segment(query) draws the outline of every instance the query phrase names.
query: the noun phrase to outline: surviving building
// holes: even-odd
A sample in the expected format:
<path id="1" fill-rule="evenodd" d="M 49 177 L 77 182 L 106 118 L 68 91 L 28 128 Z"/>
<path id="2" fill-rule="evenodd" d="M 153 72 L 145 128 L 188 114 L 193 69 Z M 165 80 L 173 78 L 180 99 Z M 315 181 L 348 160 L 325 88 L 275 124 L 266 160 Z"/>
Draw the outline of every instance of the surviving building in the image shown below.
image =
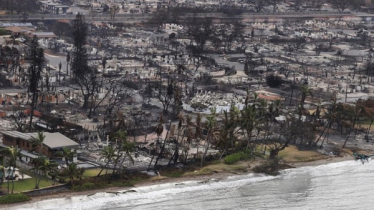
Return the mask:
<path id="1" fill-rule="evenodd" d="M 24 133 L 17 131 L 2 131 L 3 139 L 2 143 L 0 143 L 0 147 L 6 148 L 12 146 L 18 146 L 19 149 L 21 149 L 21 153 L 23 156 L 23 160 L 27 162 L 36 157 L 35 153 L 32 152 L 33 149 L 32 140 L 37 137 L 37 133 Z M 55 133 L 43 132 L 45 138 L 43 142 L 42 153 L 49 158 L 53 159 L 60 158 L 56 156 L 56 152 L 61 150 L 65 147 L 72 148 L 78 148 L 79 144 L 67 137 L 60 133 Z"/>

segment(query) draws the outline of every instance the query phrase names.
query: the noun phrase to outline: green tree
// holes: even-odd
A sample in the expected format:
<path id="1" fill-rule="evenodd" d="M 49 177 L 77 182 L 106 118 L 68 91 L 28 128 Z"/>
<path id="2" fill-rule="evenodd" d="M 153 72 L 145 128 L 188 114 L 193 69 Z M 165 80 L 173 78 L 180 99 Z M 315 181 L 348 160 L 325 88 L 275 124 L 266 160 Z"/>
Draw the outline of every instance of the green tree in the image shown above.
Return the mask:
<path id="1" fill-rule="evenodd" d="M 31 142 L 33 150 L 37 151 L 39 157 L 40 156 L 43 154 L 43 145 L 45 138 L 45 136 L 43 132 L 41 131 L 42 132 L 37 132 L 36 137 L 31 137 Z"/>
<path id="2" fill-rule="evenodd" d="M 206 129 L 208 130 L 207 133 L 205 140 L 206 144 L 205 149 L 203 155 L 201 159 L 201 167 L 203 166 L 206 156 L 210 146 L 210 143 L 215 136 L 215 131 L 217 123 L 216 118 L 216 110 L 217 109 L 213 108 L 210 115 L 206 117 Z"/>
<path id="3" fill-rule="evenodd" d="M 43 159 L 40 159 L 44 156 L 43 152 L 44 148 L 43 144 L 45 139 L 45 136 L 43 132 L 37 132 L 36 137 L 31 137 L 31 139 L 30 140 L 32 145 L 32 149 L 36 151 L 38 155 L 38 157 L 32 161 L 34 174 L 36 175 L 35 184 L 35 189 L 38 189 L 41 177 L 40 170 L 39 168 L 43 165 L 40 164 L 44 164 Z"/>
<path id="4" fill-rule="evenodd" d="M 9 187 L 9 179 L 11 179 L 12 183 L 12 187 L 11 192 L 13 195 L 14 187 L 14 178 L 13 178 L 15 174 L 16 164 L 17 158 L 21 157 L 21 155 L 20 151 L 17 146 L 15 147 L 11 146 L 0 150 L 0 154 L 6 157 L 7 158 L 6 165 L 8 172 L 8 195 L 10 190 Z"/>
<path id="5" fill-rule="evenodd" d="M 185 145 L 184 152 L 184 163 L 187 163 L 187 160 L 188 156 L 192 141 L 192 138 L 195 136 L 194 131 L 194 123 L 192 121 L 192 117 L 190 115 L 186 115 L 185 120 L 186 123 L 185 126 L 184 134 L 182 135 L 186 135 L 187 139 L 188 146 Z"/>
<path id="6" fill-rule="evenodd" d="M 60 175 L 60 176 L 65 177 L 70 179 L 70 181 L 69 181 L 71 186 L 74 187 L 74 179 L 78 177 L 81 177 L 84 172 L 85 171 L 76 165 L 78 164 L 72 163 L 66 167 L 61 170 Z"/>
<path id="7" fill-rule="evenodd" d="M 31 104 L 31 108 L 29 126 L 29 131 L 32 131 L 32 122 L 34 111 L 36 104 L 38 96 L 38 92 L 39 82 L 41 78 L 41 73 L 45 62 L 44 57 L 44 53 L 43 49 L 39 47 L 38 40 L 36 36 L 34 36 L 31 42 L 31 46 L 29 50 L 29 57 L 31 62 L 28 70 L 29 76 L 29 83 L 28 92 L 32 94 Z"/>
<path id="8" fill-rule="evenodd" d="M 64 159 L 67 166 L 71 163 L 73 162 L 74 155 L 76 154 L 75 151 L 70 148 L 66 147 L 63 147 L 62 150 L 55 153 L 56 155 L 57 156 L 62 157 Z"/>
<path id="9" fill-rule="evenodd" d="M 306 99 L 308 95 L 312 97 L 313 97 L 312 89 L 305 85 L 303 85 L 303 87 L 302 85 L 300 89 L 301 93 L 301 99 L 300 101 L 302 106 L 303 106 Z"/>
<path id="10" fill-rule="evenodd" d="M 135 143 L 131 142 L 128 141 L 127 135 L 126 131 L 120 130 L 115 133 L 115 138 L 117 139 L 118 143 L 116 150 L 116 154 L 117 154 L 114 159 L 114 166 L 112 174 L 112 176 L 117 172 L 120 170 L 117 170 L 117 166 L 121 158 L 122 158 L 122 160 L 120 164 L 120 167 L 123 167 L 123 163 L 126 157 L 130 159 L 130 160 L 134 165 L 134 161 L 131 155 L 131 152 L 133 152 L 135 147 Z"/>
<path id="11" fill-rule="evenodd" d="M 241 111 L 240 122 L 240 128 L 244 131 L 244 135 L 248 135 L 246 136 L 247 140 L 247 150 L 250 146 L 250 143 L 252 138 L 252 134 L 255 129 L 258 128 L 259 121 L 257 117 L 258 117 L 258 115 L 256 107 L 254 106 L 249 105 L 248 101 L 247 99 L 244 107 Z"/>
<path id="12" fill-rule="evenodd" d="M 107 175 L 109 165 L 117 155 L 115 149 L 112 145 L 107 145 L 109 146 L 105 146 L 101 151 L 101 156 L 105 159 L 106 163 L 104 167 L 102 167 L 98 175 L 96 176 L 100 176 L 103 170 L 106 169 L 106 173 Z"/>
<path id="13" fill-rule="evenodd" d="M 36 173 L 36 177 L 35 189 L 39 189 L 40 182 L 42 178 L 42 177 L 46 177 L 48 173 L 49 172 L 53 170 L 57 167 L 57 165 L 54 161 L 50 161 L 46 156 L 40 156 L 32 160 L 32 163 L 34 167 L 33 169 Z"/>

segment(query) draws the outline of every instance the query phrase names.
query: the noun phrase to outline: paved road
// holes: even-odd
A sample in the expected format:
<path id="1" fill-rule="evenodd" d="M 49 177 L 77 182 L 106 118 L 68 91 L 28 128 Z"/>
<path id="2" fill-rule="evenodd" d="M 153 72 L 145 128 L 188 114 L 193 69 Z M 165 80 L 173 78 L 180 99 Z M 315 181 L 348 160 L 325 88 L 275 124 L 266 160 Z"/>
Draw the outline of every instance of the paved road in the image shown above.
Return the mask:
<path id="1" fill-rule="evenodd" d="M 87 22 L 104 21 L 125 22 L 139 22 L 146 21 L 152 16 L 148 14 L 120 14 L 116 15 L 115 19 L 113 20 L 112 21 L 110 15 L 102 15 L 104 14 L 99 15 L 95 15 L 87 14 L 85 18 Z M 31 14 L 33 15 L 29 15 L 29 20 L 57 20 L 64 19 L 71 20 L 75 19 L 76 15 L 64 15 L 44 14 Z M 12 21 L 19 22 L 20 20 L 20 16 L 18 15 L 7 15 L 5 16 L 0 16 L 0 20 L 3 21 Z"/>
<path id="2" fill-rule="evenodd" d="M 374 14 L 360 13 L 341 12 L 323 11 L 315 11 L 311 12 L 278 12 L 274 13 L 270 12 L 258 13 L 244 13 L 240 15 L 232 16 L 228 16 L 221 13 L 198 13 L 196 17 L 208 17 L 224 19 L 246 19 L 259 18 L 263 17 L 270 18 L 280 17 L 285 18 L 310 17 L 327 17 L 325 16 L 334 17 L 340 17 L 348 15 L 363 16 L 374 16 Z M 93 15 L 88 13 L 85 17 L 87 22 L 102 21 L 127 22 L 139 22 L 146 21 L 153 17 L 152 14 L 117 14 L 114 20 L 111 19 L 109 14 L 99 14 Z M 65 15 L 43 14 L 33 14 L 29 16 L 29 20 L 46 20 L 69 19 L 74 19 L 76 15 Z M 7 15 L 5 16 L 0 16 L 0 20 L 5 21 L 20 21 L 20 15 Z M 192 17 L 193 13 L 184 15 L 185 18 Z"/>

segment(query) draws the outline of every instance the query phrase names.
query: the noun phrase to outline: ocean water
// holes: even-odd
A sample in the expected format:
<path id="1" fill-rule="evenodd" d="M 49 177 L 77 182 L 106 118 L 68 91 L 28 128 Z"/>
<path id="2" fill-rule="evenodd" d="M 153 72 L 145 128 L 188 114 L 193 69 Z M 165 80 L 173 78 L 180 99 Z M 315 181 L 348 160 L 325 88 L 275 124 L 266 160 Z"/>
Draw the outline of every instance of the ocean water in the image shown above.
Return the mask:
<path id="1" fill-rule="evenodd" d="M 14 207 L 10 209 L 45 210 L 71 210 L 75 209 L 90 210 L 115 210 L 119 209 L 144 210 L 221 210 L 244 209 L 316 209 L 329 209 L 357 209 L 364 210 L 374 209 L 374 161 L 363 164 L 358 161 L 346 161 L 332 164 L 284 170 L 279 176 L 271 176 L 248 174 L 249 175 L 234 176 L 221 180 L 211 180 L 203 182 L 193 181 L 178 183 L 171 183 L 134 188 L 128 191 L 121 191 L 117 194 L 109 193 L 99 193 L 92 195 L 53 199 Z"/>

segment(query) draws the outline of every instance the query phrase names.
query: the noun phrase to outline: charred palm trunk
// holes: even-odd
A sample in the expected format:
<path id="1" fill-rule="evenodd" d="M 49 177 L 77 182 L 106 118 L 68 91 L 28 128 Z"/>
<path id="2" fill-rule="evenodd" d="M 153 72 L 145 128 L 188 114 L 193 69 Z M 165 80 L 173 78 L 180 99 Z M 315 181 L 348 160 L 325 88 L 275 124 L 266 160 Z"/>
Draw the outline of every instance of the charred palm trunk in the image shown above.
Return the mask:
<path id="1" fill-rule="evenodd" d="M 106 168 L 107 169 L 109 163 L 110 162 L 106 163 L 104 167 L 102 168 L 101 169 L 97 176 L 98 177 L 101 175 L 102 171 Z M 106 171 L 107 171 L 107 170 L 106 169 Z"/>
<path id="2" fill-rule="evenodd" d="M 114 176 L 117 170 L 117 167 L 119 159 L 123 156 L 118 154 L 117 159 L 116 157 L 115 161 L 112 173 L 112 178 Z"/>
<path id="3" fill-rule="evenodd" d="M 320 149 L 324 148 L 323 147 L 323 145 L 326 139 L 328 139 L 329 133 L 329 129 L 326 133 L 324 138 L 320 146 Z"/>
<path id="4" fill-rule="evenodd" d="M 374 121 L 374 119 L 371 119 L 371 121 L 367 131 L 366 138 L 367 142 L 369 142 L 369 135 L 371 128 L 372 125 Z"/>
<path id="5" fill-rule="evenodd" d="M 29 131 L 32 132 L 32 123 L 34 111 L 36 101 L 37 97 L 37 93 L 35 92 L 34 91 L 32 98 L 31 107 L 30 118 L 29 127 Z"/>
<path id="6" fill-rule="evenodd" d="M 178 134 L 177 138 L 177 142 L 176 147 L 174 153 L 169 160 L 168 166 L 169 164 L 170 166 L 172 159 L 173 161 L 173 163 L 176 164 L 177 160 L 178 162 L 179 154 L 179 147 L 183 140 L 185 136 L 185 134 L 184 132 L 182 138 L 179 143 L 178 139 L 180 134 L 180 130 L 179 129 L 177 136 Z"/>
<path id="7" fill-rule="evenodd" d="M 291 93 L 289 105 L 293 104 L 292 103 L 292 99 L 293 97 L 294 87 L 296 85 L 292 85 L 291 88 Z"/>
<path id="8" fill-rule="evenodd" d="M 319 137 L 315 143 L 314 144 L 314 145 L 318 145 L 316 144 L 318 143 L 328 127 L 330 130 L 330 128 L 332 124 L 331 122 L 328 122 L 324 128 L 324 129 L 321 133 Z"/>
<path id="9" fill-rule="evenodd" d="M 159 160 L 162 156 L 165 149 L 166 143 L 166 141 L 168 137 L 171 126 L 171 122 L 170 120 L 169 127 L 169 128 L 166 134 L 161 150 L 158 156 L 157 157 L 156 161 L 154 165 L 154 169 L 157 165 Z M 152 159 L 153 161 L 153 158 Z"/>
<path id="10" fill-rule="evenodd" d="M 352 131 L 353 130 L 355 129 L 356 122 L 356 118 L 355 116 L 352 127 L 349 132 L 349 134 L 348 134 L 346 139 L 344 143 L 342 148 L 345 148 L 347 142 L 349 138 Z"/>
<path id="11" fill-rule="evenodd" d="M 202 168 L 206 155 L 210 145 L 210 139 L 211 131 L 209 130 L 207 134 L 207 138 L 206 139 L 207 145 L 205 149 L 204 153 L 201 159 L 201 166 Z"/>

